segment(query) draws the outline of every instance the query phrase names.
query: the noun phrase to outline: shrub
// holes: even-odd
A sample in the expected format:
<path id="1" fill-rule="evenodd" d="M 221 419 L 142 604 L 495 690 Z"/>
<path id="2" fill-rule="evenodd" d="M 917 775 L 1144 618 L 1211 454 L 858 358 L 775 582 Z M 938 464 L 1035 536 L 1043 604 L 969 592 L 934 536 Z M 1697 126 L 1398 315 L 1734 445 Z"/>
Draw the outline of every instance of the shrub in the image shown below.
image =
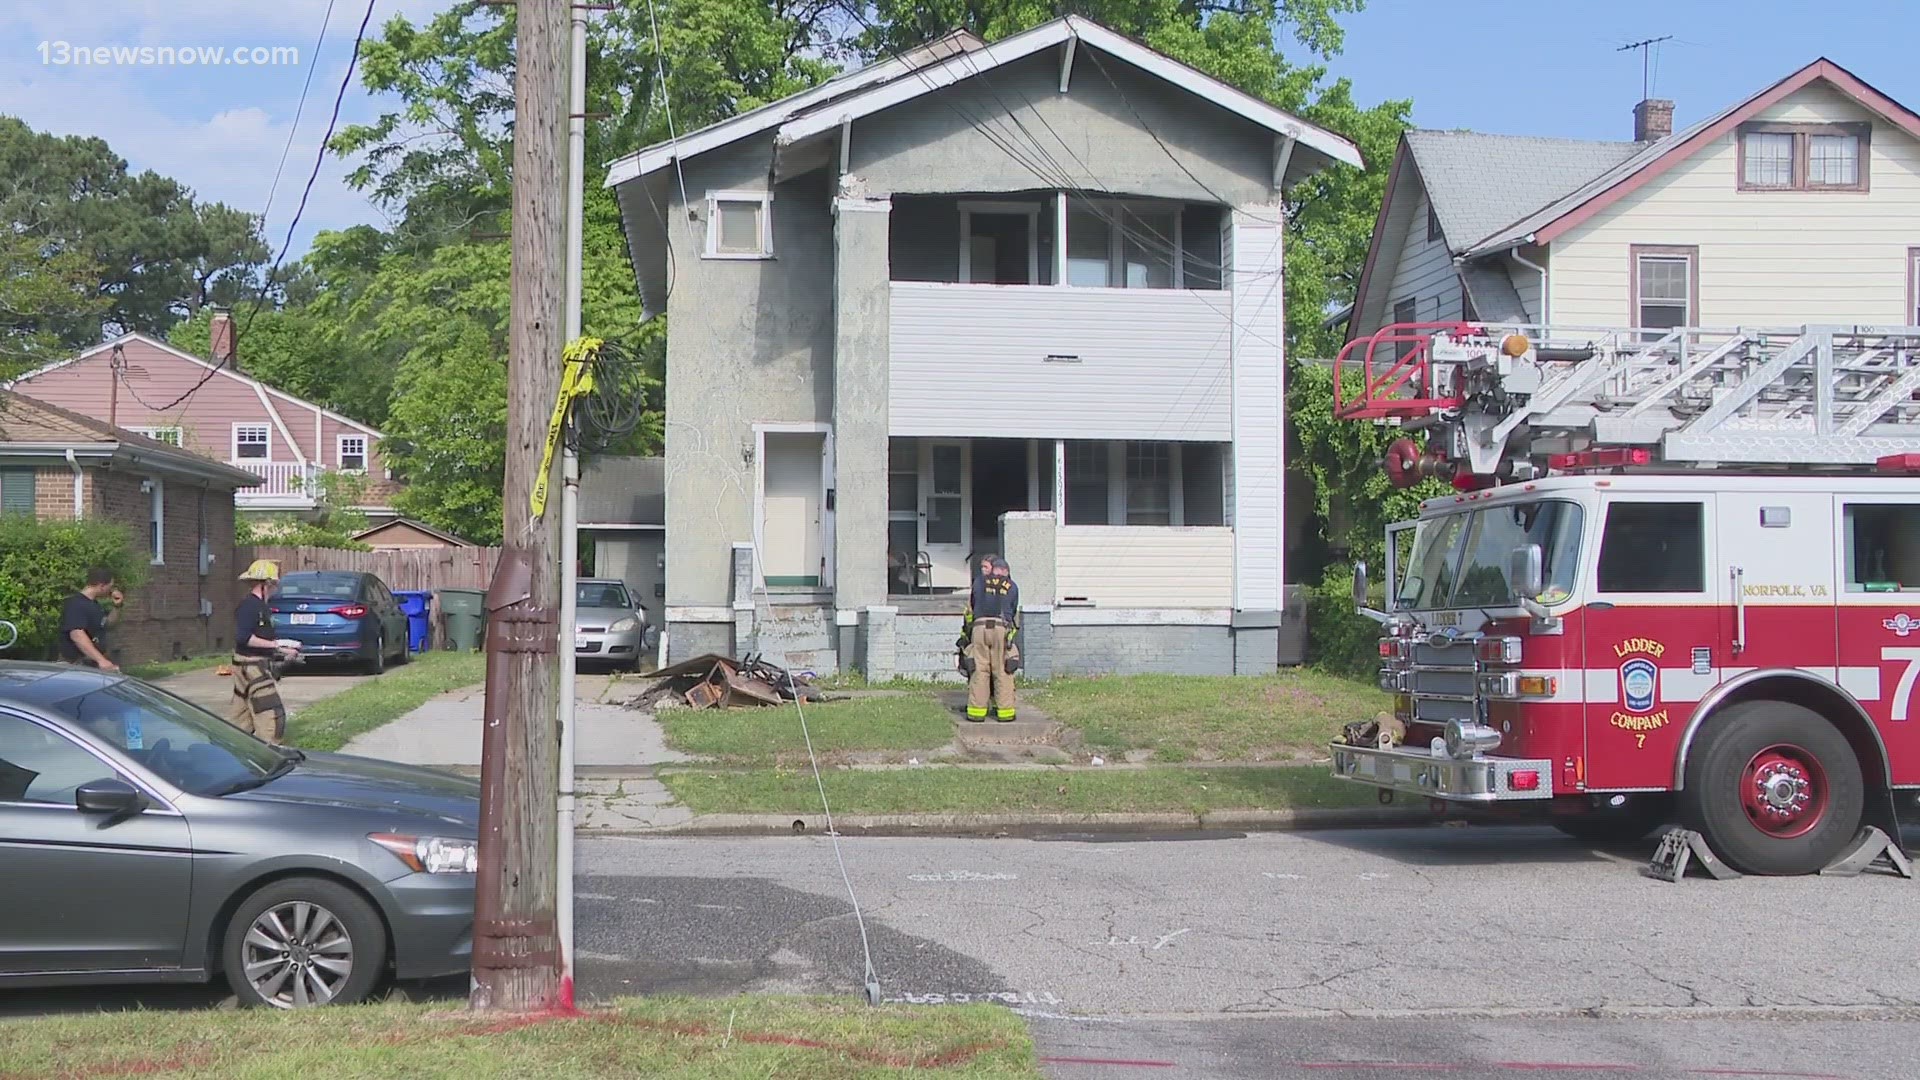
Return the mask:
<path id="1" fill-rule="evenodd" d="M 84 584 L 86 571 L 93 566 L 109 567 L 124 590 L 144 583 L 147 564 L 131 544 L 126 529 L 93 520 L 40 522 L 28 515 L 0 515 L 0 617 L 17 625 L 21 635 L 11 651 L 14 656 L 50 656 L 57 637 L 61 603 Z"/>
<path id="2" fill-rule="evenodd" d="M 1354 611 L 1351 566 L 1337 563 L 1326 567 L 1321 582 L 1308 590 L 1308 662 L 1327 671 L 1372 682 L 1380 666 L 1378 650 L 1379 625 Z M 1384 600 L 1383 588 L 1376 581 L 1371 587 L 1370 607 L 1380 608 Z"/>

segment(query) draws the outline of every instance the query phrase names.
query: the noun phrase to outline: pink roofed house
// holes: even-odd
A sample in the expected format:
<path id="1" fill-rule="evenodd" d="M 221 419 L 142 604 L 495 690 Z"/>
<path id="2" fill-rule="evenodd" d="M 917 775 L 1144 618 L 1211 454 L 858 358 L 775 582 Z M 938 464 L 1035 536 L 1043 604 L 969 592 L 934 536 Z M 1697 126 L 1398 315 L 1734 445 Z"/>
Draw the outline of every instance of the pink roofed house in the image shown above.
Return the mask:
<path id="1" fill-rule="evenodd" d="M 216 311 L 209 325 L 213 358 L 209 361 L 138 333 L 126 334 L 20 377 L 9 388 L 251 472 L 263 479 L 259 486 L 236 492 L 236 510 L 247 512 L 313 510 L 320 475 L 329 470 L 368 476 L 365 511 L 377 521 L 392 517 L 391 498 L 397 488 L 380 461 L 380 431 L 247 376 L 234 352 L 234 326 L 229 312 Z"/>

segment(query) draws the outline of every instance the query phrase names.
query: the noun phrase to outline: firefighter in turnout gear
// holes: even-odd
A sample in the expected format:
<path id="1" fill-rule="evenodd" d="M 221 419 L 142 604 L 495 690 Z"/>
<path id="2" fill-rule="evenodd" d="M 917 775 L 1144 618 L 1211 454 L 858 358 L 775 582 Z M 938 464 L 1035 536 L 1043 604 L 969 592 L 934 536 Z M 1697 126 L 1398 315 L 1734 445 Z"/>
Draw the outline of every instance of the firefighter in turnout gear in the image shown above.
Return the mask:
<path id="1" fill-rule="evenodd" d="M 960 652 L 960 670 L 968 676 L 967 720 L 982 723 L 987 717 L 990 699 L 995 717 L 1000 722 L 1013 722 L 1016 714 L 1013 674 L 1021 667 L 1016 640 L 1019 630 L 1019 591 L 1005 560 L 994 554 L 980 558 L 957 646 Z"/>

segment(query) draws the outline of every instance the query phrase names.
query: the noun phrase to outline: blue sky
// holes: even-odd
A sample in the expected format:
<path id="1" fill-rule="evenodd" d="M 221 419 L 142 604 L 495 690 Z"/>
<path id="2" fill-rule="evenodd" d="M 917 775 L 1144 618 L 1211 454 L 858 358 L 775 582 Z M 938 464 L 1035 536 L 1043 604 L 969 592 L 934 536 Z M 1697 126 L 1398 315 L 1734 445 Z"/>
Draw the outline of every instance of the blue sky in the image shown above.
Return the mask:
<path id="1" fill-rule="evenodd" d="M 1655 95 L 1676 100 L 1676 124 L 1685 126 L 1824 54 L 1909 106 L 1920 107 L 1920 71 L 1912 62 L 1913 43 L 1920 35 L 1919 0 L 1371 0 L 1365 12 L 1348 17 L 1345 52 L 1331 64 L 1334 73 L 1352 78 L 1359 101 L 1412 97 L 1418 125 L 1587 138 L 1629 138 L 1632 106 L 1641 97 L 1640 55 L 1613 51 L 1638 38 L 1674 35 L 1658 49 Z M 270 215 L 267 233 L 278 249 L 327 120 L 365 0 L 335 0 L 324 49 L 311 54 L 329 0 L 7 0 L 0 8 L 0 110 L 57 133 L 99 135 L 135 165 L 175 176 L 206 197 L 258 212 L 266 199 L 310 67 L 314 83 Z M 105 45 L 294 46 L 301 56 L 299 66 L 82 66 L 47 62 L 63 40 L 71 48 Z M 294 256 L 304 250 L 314 230 L 382 220 L 376 210 L 342 182 L 343 163 L 328 160 L 295 238 Z M 399 13 L 417 19 L 448 6 L 448 0 L 376 0 L 374 26 Z M 370 119 L 380 108 L 355 83 L 346 99 L 342 122 Z"/>

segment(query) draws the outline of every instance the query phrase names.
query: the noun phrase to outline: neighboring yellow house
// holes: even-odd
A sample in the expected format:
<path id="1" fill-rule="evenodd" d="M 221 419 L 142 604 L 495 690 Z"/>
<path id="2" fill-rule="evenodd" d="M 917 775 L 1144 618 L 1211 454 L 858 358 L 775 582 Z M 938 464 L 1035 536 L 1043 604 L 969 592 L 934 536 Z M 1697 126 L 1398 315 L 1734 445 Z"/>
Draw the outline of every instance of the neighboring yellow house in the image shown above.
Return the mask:
<path id="1" fill-rule="evenodd" d="M 1690 128 L 1672 134 L 1673 102 L 1647 99 L 1634 108 L 1635 141 L 1599 142 L 1446 131 L 1408 131 L 1398 150 L 1349 323 L 1349 338 L 1368 336 L 1390 322 L 1466 320 L 1563 328 L 1788 326 L 1812 323 L 1920 326 L 1920 117 L 1824 57 Z"/>

